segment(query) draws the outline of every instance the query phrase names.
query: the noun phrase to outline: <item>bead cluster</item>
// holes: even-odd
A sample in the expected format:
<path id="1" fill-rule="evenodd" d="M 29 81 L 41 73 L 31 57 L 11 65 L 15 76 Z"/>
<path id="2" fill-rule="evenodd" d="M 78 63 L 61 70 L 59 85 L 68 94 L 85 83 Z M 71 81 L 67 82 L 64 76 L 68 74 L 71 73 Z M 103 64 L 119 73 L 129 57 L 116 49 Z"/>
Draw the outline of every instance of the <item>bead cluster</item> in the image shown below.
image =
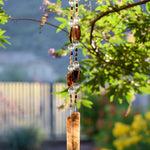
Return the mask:
<path id="1" fill-rule="evenodd" d="M 73 93 L 75 95 L 74 100 L 75 106 L 76 108 L 77 98 L 77 91 L 79 87 L 78 82 L 80 78 L 80 74 L 81 72 L 79 68 L 78 55 L 78 50 L 79 42 L 81 34 L 79 23 L 80 22 L 80 18 L 78 17 L 79 11 L 79 1 L 81 0 L 69 0 L 69 4 L 71 7 L 71 15 L 70 19 L 68 23 L 71 29 L 70 30 L 70 46 L 69 44 L 68 48 L 70 52 L 70 65 L 68 67 L 69 73 L 67 75 L 67 83 L 69 88 L 68 91 L 70 95 L 70 102 L 69 107 L 72 107 L 72 102 L 73 102 L 72 98 Z M 73 63 L 73 52 L 75 49 L 75 60 Z M 74 6 L 75 8 L 75 15 L 74 12 Z"/>

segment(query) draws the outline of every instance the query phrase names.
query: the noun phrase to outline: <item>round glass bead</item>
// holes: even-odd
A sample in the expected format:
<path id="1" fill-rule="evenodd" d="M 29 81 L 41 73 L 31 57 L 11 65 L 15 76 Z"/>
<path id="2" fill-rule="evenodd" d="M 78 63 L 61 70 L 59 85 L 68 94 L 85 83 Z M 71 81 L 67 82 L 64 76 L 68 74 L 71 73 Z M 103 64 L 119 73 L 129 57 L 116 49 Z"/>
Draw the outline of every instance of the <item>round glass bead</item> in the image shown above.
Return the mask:
<path id="1" fill-rule="evenodd" d="M 73 65 L 69 65 L 68 68 L 69 71 L 71 71 L 75 68 L 74 67 Z"/>
<path id="2" fill-rule="evenodd" d="M 74 5 L 74 0 L 69 0 L 69 5 L 72 6 Z"/>
<path id="3" fill-rule="evenodd" d="M 75 3 L 77 3 L 81 0 L 74 0 Z"/>
<path id="4" fill-rule="evenodd" d="M 74 61 L 73 64 L 74 68 L 78 68 L 79 66 L 79 62 L 78 61 Z"/>
<path id="5" fill-rule="evenodd" d="M 68 49 L 71 51 L 75 50 L 74 49 L 74 45 L 73 44 L 69 44 L 71 45 L 68 45 Z"/>
<path id="6" fill-rule="evenodd" d="M 78 47 L 79 46 L 79 42 L 78 41 L 74 41 L 73 44 L 74 47 Z"/>
<path id="7" fill-rule="evenodd" d="M 76 90 L 79 89 L 79 85 L 77 84 L 76 83 L 73 87 L 75 91 Z"/>
<path id="8" fill-rule="evenodd" d="M 68 23 L 68 24 L 71 28 L 74 24 L 74 21 L 72 20 L 71 19 Z"/>
<path id="9" fill-rule="evenodd" d="M 73 21 L 75 23 L 73 24 L 78 24 L 80 22 L 80 18 L 79 17 L 75 17 Z"/>
<path id="10" fill-rule="evenodd" d="M 69 94 L 73 94 L 74 92 L 73 86 L 72 88 L 71 86 L 68 90 Z"/>

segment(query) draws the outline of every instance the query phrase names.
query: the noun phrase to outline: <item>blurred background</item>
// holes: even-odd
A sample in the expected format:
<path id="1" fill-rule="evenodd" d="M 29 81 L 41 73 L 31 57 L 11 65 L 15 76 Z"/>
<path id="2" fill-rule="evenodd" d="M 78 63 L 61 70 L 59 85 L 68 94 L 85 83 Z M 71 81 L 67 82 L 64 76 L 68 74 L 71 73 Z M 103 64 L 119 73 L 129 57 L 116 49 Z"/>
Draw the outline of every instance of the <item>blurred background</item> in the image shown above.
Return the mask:
<path id="1" fill-rule="evenodd" d="M 48 150 L 66 150 L 66 118 L 69 114 L 69 110 L 61 111 L 57 109 L 64 101 L 59 95 L 54 95 L 51 93 L 61 91 L 66 86 L 65 81 L 66 81 L 67 67 L 69 63 L 69 56 L 59 58 L 55 59 L 49 56 L 48 52 L 50 48 L 58 50 L 69 40 L 64 32 L 60 32 L 56 35 L 56 29 L 50 26 L 45 25 L 42 29 L 42 33 L 39 35 L 39 23 L 30 21 L 10 21 L 0 28 L 7 30 L 7 34 L 10 38 L 11 45 L 6 45 L 6 49 L 0 49 L 0 150 L 8 149 L 21 150 L 37 149 Z M 125 113 L 128 107 L 127 103 L 122 104 L 121 106 L 117 103 L 109 103 L 109 99 L 102 94 L 101 96 L 92 95 L 90 98 L 94 103 L 92 110 L 87 108 L 81 107 L 81 150 L 100 150 L 100 147 L 106 147 L 112 149 L 116 149 L 113 145 L 114 136 L 112 132 L 116 122 L 120 121 L 124 123 L 131 124 L 135 115 L 146 112 L 149 108 L 150 99 L 150 95 L 137 95 L 133 102 L 132 110 L 126 118 Z M 12 18 L 32 18 L 40 20 L 43 14 L 39 7 L 42 5 L 42 0 L 33 0 L 29 1 L 23 0 L 6 0 L 4 8 L 7 14 L 11 15 Z M 48 22 L 58 25 L 58 22 L 54 18 L 58 14 L 50 13 L 48 20 Z M 83 58 L 83 56 L 80 52 L 79 60 Z M 62 4 L 67 5 L 67 1 Z M 55 0 L 51 0 L 51 2 L 55 2 Z"/>

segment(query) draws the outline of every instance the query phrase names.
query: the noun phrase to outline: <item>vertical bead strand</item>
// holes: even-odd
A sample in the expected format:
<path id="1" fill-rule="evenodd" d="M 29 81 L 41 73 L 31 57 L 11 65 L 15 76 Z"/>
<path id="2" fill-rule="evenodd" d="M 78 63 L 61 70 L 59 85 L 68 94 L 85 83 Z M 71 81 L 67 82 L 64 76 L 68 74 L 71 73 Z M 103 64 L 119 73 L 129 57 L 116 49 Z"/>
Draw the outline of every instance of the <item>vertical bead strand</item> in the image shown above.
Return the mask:
<path id="1" fill-rule="evenodd" d="M 74 0 L 69 0 L 69 4 L 71 7 L 71 9 L 70 14 L 71 12 L 70 16 L 71 14 L 70 21 L 68 23 L 70 27 L 72 27 L 74 23 L 73 18 L 73 10 L 74 4 Z"/>
<path id="2" fill-rule="evenodd" d="M 77 0 L 75 0 L 75 14 L 74 23 L 77 24 L 81 21 L 80 20 L 78 16 L 79 14 L 79 1 Z"/>

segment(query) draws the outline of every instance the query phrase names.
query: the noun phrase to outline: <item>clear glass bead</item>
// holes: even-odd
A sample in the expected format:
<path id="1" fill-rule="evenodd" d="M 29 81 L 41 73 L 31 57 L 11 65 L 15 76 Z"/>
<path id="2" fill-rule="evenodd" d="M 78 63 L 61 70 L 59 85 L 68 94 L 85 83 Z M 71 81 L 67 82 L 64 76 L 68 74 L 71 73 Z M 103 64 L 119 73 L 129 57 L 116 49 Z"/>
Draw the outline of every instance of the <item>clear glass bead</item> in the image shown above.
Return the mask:
<path id="1" fill-rule="evenodd" d="M 74 24 L 74 21 L 72 20 L 71 19 L 68 23 L 68 24 L 71 28 Z"/>
<path id="2" fill-rule="evenodd" d="M 73 87 L 75 91 L 76 90 L 79 89 L 79 85 L 77 84 L 76 83 Z"/>
<path id="3" fill-rule="evenodd" d="M 75 3 L 77 3 L 81 0 L 74 0 Z"/>
<path id="4" fill-rule="evenodd" d="M 71 71 L 75 68 L 74 67 L 73 65 L 69 65 L 68 68 L 69 71 Z"/>
<path id="5" fill-rule="evenodd" d="M 74 49 L 74 45 L 73 44 L 69 44 L 71 45 L 68 45 L 68 49 L 71 51 L 75 50 Z"/>
<path id="6" fill-rule="evenodd" d="M 73 87 L 70 87 L 68 90 L 68 91 L 70 95 L 74 93 L 74 91 Z"/>
<path id="7" fill-rule="evenodd" d="M 73 21 L 75 23 L 73 24 L 78 24 L 80 22 L 80 18 L 79 17 L 75 17 Z"/>
<path id="8" fill-rule="evenodd" d="M 69 5 L 72 6 L 73 6 L 75 1 L 73 0 L 69 0 Z"/>
<path id="9" fill-rule="evenodd" d="M 78 41 L 74 41 L 73 44 L 74 47 L 78 47 L 79 46 L 79 42 Z"/>
<path id="10" fill-rule="evenodd" d="M 74 68 L 78 68 L 79 66 L 79 62 L 78 61 L 74 61 L 73 64 Z"/>

